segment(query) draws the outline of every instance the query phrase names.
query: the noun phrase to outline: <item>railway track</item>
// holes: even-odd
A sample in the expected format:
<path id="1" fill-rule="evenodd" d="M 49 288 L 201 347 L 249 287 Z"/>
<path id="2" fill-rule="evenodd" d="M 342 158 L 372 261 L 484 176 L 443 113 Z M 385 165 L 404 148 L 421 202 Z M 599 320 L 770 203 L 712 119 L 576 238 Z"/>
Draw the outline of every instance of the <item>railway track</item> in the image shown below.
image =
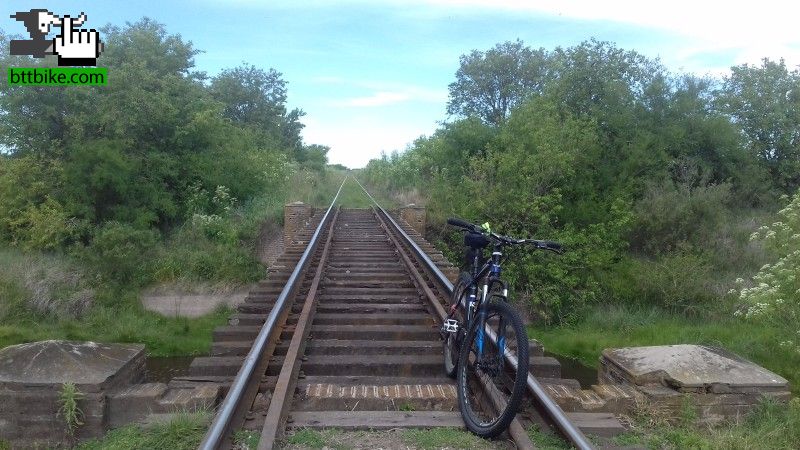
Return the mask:
<path id="1" fill-rule="evenodd" d="M 335 198 L 328 209 L 317 213 L 287 248 L 268 278 L 257 287 L 232 317 L 229 325 L 215 329 L 212 355 L 194 359 L 186 383 L 212 382 L 221 384 L 226 395 L 200 448 L 207 449 L 230 448 L 234 430 L 245 429 L 260 432 L 259 448 L 272 448 L 287 428 L 390 429 L 404 427 L 462 427 L 454 381 L 444 375 L 439 327 L 452 286 L 439 268 L 445 259 L 420 238 L 414 239 L 379 205 L 370 209 L 338 209 Z M 579 448 L 592 448 L 580 431 L 563 415 L 557 418 L 533 388 L 531 401 L 544 423 L 553 424 Z M 518 448 L 534 448 L 522 424 L 516 419 L 508 431 Z"/>

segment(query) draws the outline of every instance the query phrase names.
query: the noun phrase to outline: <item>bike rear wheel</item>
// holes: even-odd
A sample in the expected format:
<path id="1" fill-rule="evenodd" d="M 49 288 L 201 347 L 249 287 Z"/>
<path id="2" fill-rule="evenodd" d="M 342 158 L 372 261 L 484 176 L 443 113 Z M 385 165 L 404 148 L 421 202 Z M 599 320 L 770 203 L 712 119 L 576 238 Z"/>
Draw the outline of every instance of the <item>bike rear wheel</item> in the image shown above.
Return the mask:
<path id="1" fill-rule="evenodd" d="M 507 428 L 516 414 L 526 387 L 528 371 L 528 339 L 522 322 L 517 312 L 505 302 L 491 302 L 486 305 L 486 327 L 483 334 L 482 352 L 480 348 L 479 321 L 475 319 L 462 343 L 457 370 L 457 386 L 459 406 L 463 418 L 468 429 L 477 435 L 486 438 L 497 436 Z M 507 353 L 517 356 L 518 369 L 514 369 L 504 358 Z M 497 344 L 491 342 L 486 331 L 487 327 L 496 336 Z"/>

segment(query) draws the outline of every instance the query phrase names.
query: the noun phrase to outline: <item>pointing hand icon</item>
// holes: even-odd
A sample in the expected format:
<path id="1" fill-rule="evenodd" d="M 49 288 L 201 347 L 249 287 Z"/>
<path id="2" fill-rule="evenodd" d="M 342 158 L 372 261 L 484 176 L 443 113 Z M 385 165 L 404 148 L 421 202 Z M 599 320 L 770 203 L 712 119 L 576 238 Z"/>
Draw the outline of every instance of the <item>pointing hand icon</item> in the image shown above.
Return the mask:
<path id="1" fill-rule="evenodd" d="M 98 32 L 94 29 L 85 30 L 77 28 L 85 22 L 86 18 L 86 14 L 82 13 L 77 19 L 69 16 L 64 16 L 61 20 L 61 33 L 53 39 L 53 48 L 54 52 L 58 57 L 58 66 L 95 66 L 97 58 L 103 50 L 103 44 L 100 40 Z"/>

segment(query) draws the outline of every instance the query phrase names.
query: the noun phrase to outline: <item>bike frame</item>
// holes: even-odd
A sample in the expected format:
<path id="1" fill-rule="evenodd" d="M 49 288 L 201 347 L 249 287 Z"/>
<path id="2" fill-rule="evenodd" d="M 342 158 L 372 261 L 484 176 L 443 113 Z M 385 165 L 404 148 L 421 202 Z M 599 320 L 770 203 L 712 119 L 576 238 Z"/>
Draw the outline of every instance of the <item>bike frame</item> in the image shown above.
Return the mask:
<path id="1" fill-rule="evenodd" d="M 491 258 L 479 269 L 479 260 L 481 253 L 476 250 L 472 265 L 472 279 L 464 292 L 466 302 L 463 298 L 458 299 L 458 305 L 464 303 L 465 313 L 464 329 L 469 330 L 474 320 L 478 320 L 478 330 L 476 338 L 476 344 L 478 351 L 478 362 L 482 361 L 485 332 L 486 306 L 491 299 L 496 297 L 503 301 L 507 301 L 508 289 L 507 283 L 500 278 L 502 270 L 501 266 L 503 255 L 501 245 L 495 243 Z M 504 354 L 505 346 L 505 338 L 503 334 L 497 343 L 499 354 Z M 502 294 L 494 293 L 488 296 L 495 284 L 499 284 L 502 288 Z M 483 287 L 480 300 L 477 298 L 478 284 L 483 279 Z M 477 311 L 477 316 L 472 313 L 473 309 Z M 501 321 L 500 329 L 505 325 Z"/>

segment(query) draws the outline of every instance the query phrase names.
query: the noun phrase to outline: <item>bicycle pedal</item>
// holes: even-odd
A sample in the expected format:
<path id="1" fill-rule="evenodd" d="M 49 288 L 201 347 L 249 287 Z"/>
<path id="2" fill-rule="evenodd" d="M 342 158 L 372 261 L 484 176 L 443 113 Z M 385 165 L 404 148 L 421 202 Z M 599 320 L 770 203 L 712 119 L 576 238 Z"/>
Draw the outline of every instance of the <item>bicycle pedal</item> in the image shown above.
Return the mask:
<path id="1" fill-rule="evenodd" d="M 443 331 L 452 333 L 456 333 L 457 332 L 459 327 L 459 322 L 456 320 L 452 319 L 448 319 L 446 320 L 445 320 L 442 327 Z"/>

